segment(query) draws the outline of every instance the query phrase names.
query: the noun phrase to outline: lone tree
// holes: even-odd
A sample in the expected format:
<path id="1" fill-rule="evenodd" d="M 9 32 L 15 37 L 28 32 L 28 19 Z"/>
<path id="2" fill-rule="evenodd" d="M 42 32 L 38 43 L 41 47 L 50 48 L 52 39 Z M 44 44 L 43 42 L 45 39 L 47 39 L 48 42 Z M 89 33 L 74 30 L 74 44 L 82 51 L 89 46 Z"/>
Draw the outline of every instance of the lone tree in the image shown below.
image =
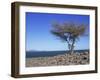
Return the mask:
<path id="1" fill-rule="evenodd" d="M 64 23 L 60 24 L 58 23 L 54 23 L 53 25 L 53 29 L 52 27 L 51 33 L 58 37 L 62 40 L 66 42 L 67 42 L 69 51 L 70 51 L 70 54 L 74 52 L 75 43 L 79 38 L 80 36 L 84 35 L 86 28 L 87 27 L 83 24 L 79 24 L 69 23 Z"/>

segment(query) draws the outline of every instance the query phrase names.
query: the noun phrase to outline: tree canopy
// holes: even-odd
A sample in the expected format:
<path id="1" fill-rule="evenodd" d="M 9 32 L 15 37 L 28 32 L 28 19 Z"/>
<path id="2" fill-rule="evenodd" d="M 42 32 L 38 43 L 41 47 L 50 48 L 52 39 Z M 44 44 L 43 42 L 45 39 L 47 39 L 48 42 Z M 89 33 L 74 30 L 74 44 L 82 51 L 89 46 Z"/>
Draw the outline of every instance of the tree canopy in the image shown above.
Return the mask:
<path id="1" fill-rule="evenodd" d="M 68 44 L 68 49 L 70 50 L 71 54 L 74 49 L 74 45 L 77 39 L 79 39 L 80 36 L 84 35 L 86 29 L 86 25 L 82 24 L 68 23 L 61 23 L 63 24 L 57 23 L 55 23 L 52 25 L 53 27 L 51 31 L 51 33 L 57 37 L 58 37 L 62 40 L 67 42 Z"/>

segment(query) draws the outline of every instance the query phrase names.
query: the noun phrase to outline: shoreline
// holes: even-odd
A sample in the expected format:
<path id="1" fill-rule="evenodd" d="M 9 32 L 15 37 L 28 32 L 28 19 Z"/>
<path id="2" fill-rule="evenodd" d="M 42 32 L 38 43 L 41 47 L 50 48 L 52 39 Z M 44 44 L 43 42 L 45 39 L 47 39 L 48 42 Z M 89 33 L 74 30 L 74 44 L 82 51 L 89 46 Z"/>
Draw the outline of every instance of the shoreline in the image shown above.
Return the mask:
<path id="1" fill-rule="evenodd" d="M 59 51 L 26 51 L 26 58 L 31 58 L 35 57 L 33 58 L 38 57 L 51 57 L 59 55 L 62 55 L 66 53 L 69 53 L 69 50 L 61 50 Z M 89 52 L 89 49 L 85 49 L 81 50 L 74 50 L 75 54 L 77 52 L 78 53 L 85 52 Z"/>
<path id="2" fill-rule="evenodd" d="M 42 57 L 30 58 L 26 58 L 26 67 L 40 67 L 44 66 L 42 67 L 47 66 L 55 66 L 68 65 L 82 65 L 89 64 L 89 52 L 85 51 L 85 52 L 78 53 L 78 52 L 71 54 L 67 53 L 60 55 L 49 57 Z"/>

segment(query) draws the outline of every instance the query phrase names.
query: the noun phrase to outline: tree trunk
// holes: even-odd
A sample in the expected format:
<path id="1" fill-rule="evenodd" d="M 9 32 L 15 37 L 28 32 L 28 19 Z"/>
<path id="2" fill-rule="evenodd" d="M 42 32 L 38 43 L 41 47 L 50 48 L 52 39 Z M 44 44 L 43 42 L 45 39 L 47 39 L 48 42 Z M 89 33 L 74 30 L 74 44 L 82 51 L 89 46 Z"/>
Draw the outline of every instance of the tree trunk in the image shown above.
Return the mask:
<path id="1" fill-rule="evenodd" d="M 70 54 L 74 53 L 74 49 L 75 39 L 74 37 L 72 44 L 71 43 Z"/>

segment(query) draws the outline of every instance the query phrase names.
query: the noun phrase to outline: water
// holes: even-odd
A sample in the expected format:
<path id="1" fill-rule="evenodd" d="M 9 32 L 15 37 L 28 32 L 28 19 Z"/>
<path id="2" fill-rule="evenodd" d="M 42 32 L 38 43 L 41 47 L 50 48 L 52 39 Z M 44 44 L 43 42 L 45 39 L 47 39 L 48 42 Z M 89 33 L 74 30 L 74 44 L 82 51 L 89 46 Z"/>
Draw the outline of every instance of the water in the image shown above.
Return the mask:
<path id="1" fill-rule="evenodd" d="M 69 52 L 67 51 L 26 51 L 26 58 L 39 57 L 47 57 L 59 55 L 64 54 Z M 87 51 L 90 51 L 88 50 L 76 50 L 73 52 L 78 52 L 79 53 Z"/>

